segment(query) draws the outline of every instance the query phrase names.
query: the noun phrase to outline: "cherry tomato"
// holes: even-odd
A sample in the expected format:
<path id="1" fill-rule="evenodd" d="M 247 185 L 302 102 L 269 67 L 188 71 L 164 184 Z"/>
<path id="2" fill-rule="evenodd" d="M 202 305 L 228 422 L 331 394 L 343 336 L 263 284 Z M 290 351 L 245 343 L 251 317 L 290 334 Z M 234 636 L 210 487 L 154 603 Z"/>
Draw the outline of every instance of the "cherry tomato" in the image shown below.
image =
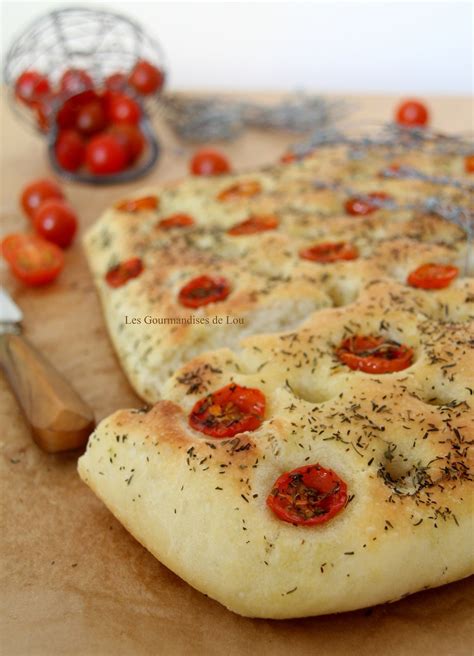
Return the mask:
<path id="1" fill-rule="evenodd" d="M 87 89 L 65 100 L 57 111 L 56 122 L 60 129 L 74 129 L 76 128 L 78 116 L 81 110 L 86 106 L 92 103 L 99 102 L 105 104 L 105 100 L 96 92 L 92 89 Z"/>
<path id="2" fill-rule="evenodd" d="M 135 257 L 122 262 L 109 269 L 109 270 L 106 274 L 105 278 L 108 285 L 114 288 L 120 287 L 126 284 L 128 281 L 137 277 L 143 272 L 143 264 L 141 258 Z"/>
<path id="3" fill-rule="evenodd" d="M 190 215 L 182 213 L 177 213 L 163 219 L 158 222 L 157 227 L 164 230 L 187 227 L 194 225 L 195 223 L 194 219 Z"/>
<path id="4" fill-rule="evenodd" d="M 273 230 L 277 228 L 279 223 L 278 218 L 274 215 L 256 215 L 236 224 L 227 231 L 228 235 L 237 236 L 253 234 L 265 231 Z"/>
<path id="5" fill-rule="evenodd" d="M 358 251 L 355 246 L 347 242 L 324 242 L 301 250 L 299 254 L 301 258 L 322 263 L 330 263 L 341 260 L 355 260 L 358 256 Z"/>
<path id="6" fill-rule="evenodd" d="M 115 206 L 117 210 L 131 213 L 135 213 L 143 211 L 149 211 L 158 209 L 159 205 L 159 198 L 156 196 L 147 196 L 139 198 L 133 199 L 128 199 L 118 202 Z"/>
<path id="7" fill-rule="evenodd" d="M 2 253 L 9 264 L 12 272 L 17 278 L 27 285 L 36 286 L 47 284 L 53 281 L 64 267 L 64 257 L 60 248 L 38 236 L 24 234 L 22 235 L 9 235 L 2 241 Z"/>
<path id="8" fill-rule="evenodd" d="M 80 93 L 87 89 L 92 89 L 94 85 L 91 77 L 84 69 L 67 69 L 62 75 L 59 81 L 59 87 L 61 92 L 68 95 L 75 95 Z"/>
<path id="9" fill-rule="evenodd" d="M 15 82 L 15 91 L 16 97 L 24 103 L 30 106 L 36 102 L 40 101 L 51 92 L 48 78 L 36 71 L 30 70 L 22 73 Z"/>
<path id="10" fill-rule="evenodd" d="M 13 233 L 3 238 L 1 242 L 1 253 L 5 260 L 10 263 L 12 261 L 14 253 L 15 253 L 19 246 L 31 239 L 31 234 L 21 233 Z"/>
<path id="11" fill-rule="evenodd" d="M 465 171 L 468 173 L 474 173 L 474 155 L 470 155 L 465 157 Z"/>
<path id="12" fill-rule="evenodd" d="M 128 158 L 126 149 L 119 140 L 112 135 L 106 134 L 102 134 L 92 138 L 86 147 L 86 165 L 90 172 L 97 175 L 111 174 L 121 171 L 126 167 Z"/>
<path id="13" fill-rule="evenodd" d="M 121 91 L 127 86 L 128 80 L 127 76 L 123 73 L 118 72 L 113 74 L 112 74 L 105 78 L 104 83 L 105 88 L 114 91 Z"/>
<path id="14" fill-rule="evenodd" d="M 346 506 L 348 499 L 346 483 L 331 469 L 325 468 L 318 464 L 313 464 L 297 468 L 283 474 L 276 480 L 266 501 L 267 505 L 279 519 L 292 524 L 302 526 L 313 526 L 325 523 L 339 513 Z"/>
<path id="15" fill-rule="evenodd" d="M 459 270 L 456 266 L 427 263 L 421 266 L 409 274 L 407 281 L 410 286 L 427 290 L 434 289 L 440 289 L 448 287 L 453 280 L 458 276 Z"/>
<path id="16" fill-rule="evenodd" d="M 104 129 L 107 121 L 104 109 L 102 103 L 99 101 L 94 101 L 81 107 L 78 112 L 76 122 L 76 127 L 83 135 L 91 135 Z"/>
<path id="17" fill-rule="evenodd" d="M 217 199 L 221 201 L 226 201 L 237 200 L 243 198 L 253 197 L 261 193 L 262 189 L 260 182 L 253 180 L 238 182 L 224 189 L 218 194 Z"/>
<path id="18" fill-rule="evenodd" d="M 230 172 L 231 168 L 228 159 L 221 153 L 217 150 L 208 148 L 204 148 L 197 151 L 193 156 L 190 162 L 190 171 L 193 175 L 200 176 L 212 176 L 224 174 Z"/>
<path id="19" fill-rule="evenodd" d="M 280 163 L 285 164 L 292 163 L 298 160 L 294 152 L 285 152 L 280 158 Z"/>
<path id="20" fill-rule="evenodd" d="M 64 130 L 59 133 L 55 146 L 55 152 L 56 158 L 60 166 L 65 170 L 73 172 L 79 169 L 84 162 L 86 149 L 85 143 L 82 137 L 75 130 Z"/>
<path id="21" fill-rule="evenodd" d="M 264 394 L 258 389 L 245 387 L 232 383 L 210 394 L 196 402 L 189 416 L 189 425 L 196 430 L 212 437 L 221 438 L 231 437 L 239 433 L 256 430 L 264 420 L 266 401 Z"/>
<path id="22" fill-rule="evenodd" d="M 111 125 L 108 131 L 111 134 L 123 145 L 127 152 L 129 165 L 138 159 L 143 151 L 145 144 L 145 139 L 138 126 L 133 125 L 131 124 L 123 123 L 119 124 Z"/>
<path id="23" fill-rule="evenodd" d="M 139 60 L 135 65 L 130 75 L 129 80 L 130 85 L 135 88 L 137 92 L 143 95 L 148 95 L 160 91 L 163 86 L 165 77 L 163 71 L 146 60 Z"/>
<path id="24" fill-rule="evenodd" d="M 352 369 L 374 374 L 382 374 L 394 372 L 402 370 L 411 365 L 414 353 L 412 348 L 380 336 L 351 336 L 343 341 L 336 353 L 340 361 Z"/>
<path id="25" fill-rule="evenodd" d="M 70 206 L 62 200 L 54 199 L 50 199 L 43 202 L 36 212 L 33 221 L 34 228 L 42 237 L 64 249 L 68 247 L 72 242 L 77 230 L 77 216 Z"/>
<path id="26" fill-rule="evenodd" d="M 28 217 L 32 219 L 40 205 L 46 200 L 52 198 L 59 199 L 63 199 L 64 195 L 60 187 L 55 181 L 47 179 L 38 179 L 27 185 L 22 191 L 20 201 L 22 208 Z"/>
<path id="27" fill-rule="evenodd" d="M 367 198 L 359 197 L 355 197 L 348 199 L 345 203 L 345 210 L 347 214 L 355 216 L 364 216 L 372 213 L 381 208 L 381 207 L 377 202 L 371 203 L 370 199 L 373 199 L 377 201 L 385 201 L 390 200 L 390 196 L 383 192 L 374 192 L 367 194 Z"/>
<path id="28" fill-rule="evenodd" d="M 140 105 L 131 98 L 125 94 L 115 92 L 111 92 L 108 101 L 108 112 L 110 121 L 116 123 L 127 123 L 136 124 L 140 121 L 141 112 Z"/>
<path id="29" fill-rule="evenodd" d="M 427 107 L 419 101 L 415 100 L 408 100 L 399 105 L 396 112 L 396 122 L 400 125 L 406 127 L 423 127 L 429 122 L 429 113 Z"/>
<path id="30" fill-rule="evenodd" d="M 191 280 L 185 285 L 181 289 L 178 296 L 179 301 L 183 306 L 191 308 L 197 308 L 212 303 L 225 300 L 231 292 L 231 286 L 225 278 L 221 277 L 202 275 Z"/>

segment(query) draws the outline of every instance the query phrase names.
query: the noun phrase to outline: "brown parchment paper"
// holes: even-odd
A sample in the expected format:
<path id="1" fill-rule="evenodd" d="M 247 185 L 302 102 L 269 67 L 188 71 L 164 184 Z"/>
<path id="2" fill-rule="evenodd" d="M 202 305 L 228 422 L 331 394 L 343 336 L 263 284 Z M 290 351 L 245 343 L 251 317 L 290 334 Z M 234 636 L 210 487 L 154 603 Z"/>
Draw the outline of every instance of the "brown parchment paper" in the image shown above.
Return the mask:
<path id="1" fill-rule="evenodd" d="M 402 656 L 406 655 L 467 656 L 473 653 L 474 635 L 471 622 L 474 608 L 472 579 L 414 595 L 397 603 L 342 615 L 287 621 L 266 621 L 241 618 L 188 586 L 151 556 L 120 525 L 75 474 L 77 455 L 49 456 L 39 451 L 4 380 L 0 377 L 1 583 L 0 653 L 4 656 L 64 656 L 225 655 L 256 654 L 266 656 L 318 654 L 322 656 Z M 112 352 L 78 239 L 67 255 L 67 265 L 58 282 L 46 289 L 28 290 L 16 284 L 2 268 L 3 281 L 25 313 L 25 333 L 69 379 L 93 407 L 99 420 L 117 408 L 141 405 L 127 383 Z M 20 189 L 28 180 L 50 174 L 43 141 L 32 135 L 10 115 L 2 101 L 1 233 L 26 229 L 27 223 L 18 210 L 17 200 Z M 237 169 L 273 161 L 292 140 L 291 136 L 248 133 L 225 148 Z M 82 229 L 91 223 L 104 207 L 142 185 L 143 181 L 119 188 L 92 188 L 69 184 L 63 187 L 80 215 Z M 472 129 L 470 100 L 458 98 L 428 98 L 438 129 L 455 130 Z M 157 125 L 164 147 L 162 160 L 145 184 L 185 176 L 190 147 L 177 150 L 177 144 L 163 125 Z M 396 99 L 387 97 L 351 98 L 356 108 L 351 121 L 381 121 L 390 118 Z"/>

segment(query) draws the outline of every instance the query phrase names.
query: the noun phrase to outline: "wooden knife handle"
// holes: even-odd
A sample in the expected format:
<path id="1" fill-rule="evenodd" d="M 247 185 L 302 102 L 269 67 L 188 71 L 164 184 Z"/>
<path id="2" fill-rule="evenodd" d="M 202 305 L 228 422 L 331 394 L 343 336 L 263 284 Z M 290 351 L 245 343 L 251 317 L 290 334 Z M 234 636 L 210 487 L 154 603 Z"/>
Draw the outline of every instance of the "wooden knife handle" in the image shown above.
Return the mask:
<path id="1" fill-rule="evenodd" d="M 38 446 L 50 453 L 55 453 L 79 448 L 84 446 L 95 425 L 92 411 L 79 396 L 72 387 L 34 347 L 22 336 L 8 333 L 0 335 L 0 364 L 31 427 L 33 436 Z"/>

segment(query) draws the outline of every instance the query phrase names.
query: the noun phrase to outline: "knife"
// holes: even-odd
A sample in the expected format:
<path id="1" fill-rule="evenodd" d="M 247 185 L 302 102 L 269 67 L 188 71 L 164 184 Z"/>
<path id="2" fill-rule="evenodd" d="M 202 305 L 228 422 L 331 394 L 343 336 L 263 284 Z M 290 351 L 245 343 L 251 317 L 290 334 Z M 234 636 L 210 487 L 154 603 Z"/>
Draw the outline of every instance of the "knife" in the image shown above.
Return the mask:
<path id="1" fill-rule="evenodd" d="M 40 448 L 49 453 L 54 453 L 76 449 L 84 446 L 95 425 L 93 413 L 90 408 L 64 378 L 21 334 L 22 312 L 5 291 L 0 288 L 0 367 L 4 372 L 30 426 L 34 440 Z"/>

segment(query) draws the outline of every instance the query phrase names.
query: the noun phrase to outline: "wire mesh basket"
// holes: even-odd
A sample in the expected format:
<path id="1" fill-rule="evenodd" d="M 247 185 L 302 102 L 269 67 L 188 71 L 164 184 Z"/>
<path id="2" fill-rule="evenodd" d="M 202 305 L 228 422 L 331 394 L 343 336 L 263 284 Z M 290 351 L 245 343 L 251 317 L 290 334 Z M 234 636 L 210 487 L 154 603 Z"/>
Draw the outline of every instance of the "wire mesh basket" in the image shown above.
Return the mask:
<path id="1" fill-rule="evenodd" d="M 150 63 L 165 75 L 164 57 L 160 45 L 133 20 L 120 14 L 107 10 L 92 8 L 70 7 L 50 12 L 34 21 L 12 44 L 6 56 L 4 68 L 4 79 L 7 85 L 9 102 L 14 112 L 34 129 L 47 135 L 50 155 L 53 166 L 58 173 L 68 178 L 98 184 L 131 180 L 141 176 L 151 168 L 158 157 L 159 146 L 148 117 L 157 109 L 162 85 L 152 94 L 140 96 L 126 80 L 137 62 L 144 60 Z M 143 109 L 140 127 L 148 145 L 146 161 L 117 175 L 99 177 L 85 173 L 70 173 L 61 169 L 54 157 L 54 144 L 57 134 L 57 127 L 54 119 L 60 107 L 70 95 L 60 88 L 61 76 L 68 70 L 83 70 L 87 72 L 95 89 L 102 89 L 108 76 L 121 73 L 123 78 L 122 87 Z M 18 96 L 15 89 L 18 78 L 26 71 L 38 71 L 47 78 L 50 91 L 43 97 L 45 102 L 27 105 Z"/>

